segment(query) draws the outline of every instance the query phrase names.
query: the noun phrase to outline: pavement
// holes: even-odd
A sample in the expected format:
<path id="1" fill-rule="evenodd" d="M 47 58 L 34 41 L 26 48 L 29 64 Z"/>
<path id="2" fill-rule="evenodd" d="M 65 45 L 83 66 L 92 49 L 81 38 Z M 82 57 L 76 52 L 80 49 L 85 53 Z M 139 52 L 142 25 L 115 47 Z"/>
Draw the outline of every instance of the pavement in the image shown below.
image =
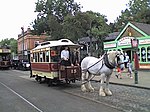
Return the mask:
<path id="1" fill-rule="evenodd" d="M 138 82 L 136 83 L 135 79 L 135 75 L 134 70 L 132 74 L 133 78 L 131 78 L 127 75 L 127 71 L 126 70 L 122 72 L 122 79 L 118 78 L 115 76 L 117 73 L 115 70 L 114 71 L 110 79 L 110 84 L 114 84 L 128 86 L 136 87 L 145 89 L 149 89 L 150 91 L 150 70 L 139 70 L 138 73 Z M 99 78 L 101 77 L 97 76 L 92 80 L 98 81 L 101 79 Z"/>

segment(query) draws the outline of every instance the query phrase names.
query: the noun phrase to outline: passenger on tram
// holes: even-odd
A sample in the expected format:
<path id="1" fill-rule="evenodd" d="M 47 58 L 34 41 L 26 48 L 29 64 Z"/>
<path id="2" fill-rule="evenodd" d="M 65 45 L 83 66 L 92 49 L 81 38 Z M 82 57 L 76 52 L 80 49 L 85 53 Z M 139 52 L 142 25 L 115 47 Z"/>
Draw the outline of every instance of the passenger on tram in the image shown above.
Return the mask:
<path id="1" fill-rule="evenodd" d="M 73 51 L 73 52 L 70 53 L 70 56 L 71 66 L 79 66 L 80 61 L 79 57 L 80 59 L 79 54 L 79 52 L 77 48 L 76 47 Z"/>

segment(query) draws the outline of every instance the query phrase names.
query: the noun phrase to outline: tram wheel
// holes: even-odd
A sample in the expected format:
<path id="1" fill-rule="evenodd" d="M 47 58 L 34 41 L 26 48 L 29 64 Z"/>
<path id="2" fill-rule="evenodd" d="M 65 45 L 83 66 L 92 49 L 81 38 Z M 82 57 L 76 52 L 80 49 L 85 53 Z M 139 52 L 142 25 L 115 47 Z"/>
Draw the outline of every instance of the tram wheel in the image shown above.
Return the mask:
<path id="1" fill-rule="evenodd" d="M 71 81 L 67 79 L 66 80 L 66 84 L 70 84 Z"/>
<path id="2" fill-rule="evenodd" d="M 53 85 L 53 81 L 50 79 L 48 79 L 48 87 L 52 86 Z"/>
<path id="3" fill-rule="evenodd" d="M 38 81 L 41 85 L 42 82 L 42 79 L 39 75 L 38 78 L 39 76 Z"/>
<path id="4" fill-rule="evenodd" d="M 38 81 L 38 76 L 36 74 L 35 80 Z"/>

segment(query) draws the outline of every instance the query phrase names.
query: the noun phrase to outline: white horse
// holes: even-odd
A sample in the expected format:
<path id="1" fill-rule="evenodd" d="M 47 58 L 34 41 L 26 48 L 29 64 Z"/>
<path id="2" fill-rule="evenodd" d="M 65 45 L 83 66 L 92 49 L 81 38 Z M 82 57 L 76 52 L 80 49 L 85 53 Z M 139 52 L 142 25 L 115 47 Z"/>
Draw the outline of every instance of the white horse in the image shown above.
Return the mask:
<path id="1" fill-rule="evenodd" d="M 94 89 L 91 84 L 90 81 L 95 75 L 100 75 L 101 77 L 101 85 L 99 91 L 99 95 L 101 96 L 112 95 L 112 92 L 110 91 L 108 85 L 109 87 L 109 80 L 111 75 L 113 71 L 113 69 L 117 64 L 118 63 L 117 58 L 118 60 L 121 54 L 122 56 L 122 52 L 118 51 L 111 51 L 107 53 L 105 53 L 101 58 L 89 57 L 91 56 L 87 57 L 86 57 L 82 60 L 81 65 L 82 74 L 81 81 L 82 81 L 81 90 L 84 92 L 88 91 L 92 91 L 93 93 Z M 106 81 L 106 85 L 104 88 L 104 81 Z"/>

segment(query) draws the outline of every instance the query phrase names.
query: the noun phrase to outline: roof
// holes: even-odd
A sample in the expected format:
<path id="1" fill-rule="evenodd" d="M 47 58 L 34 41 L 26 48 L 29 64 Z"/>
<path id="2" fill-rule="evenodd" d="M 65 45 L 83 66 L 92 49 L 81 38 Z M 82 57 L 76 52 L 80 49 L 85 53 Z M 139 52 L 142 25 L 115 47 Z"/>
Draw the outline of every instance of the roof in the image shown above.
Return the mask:
<path id="1" fill-rule="evenodd" d="M 150 35 L 150 24 L 140 23 L 134 22 L 132 22 L 130 23 L 134 25 L 147 34 Z"/>
<path id="2" fill-rule="evenodd" d="M 107 35 L 109 36 L 105 37 L 105 41 L 109 41 L 114 40 L 116 39 L 120 32 L 114 32 L 109 34 Z"/>
<path id="3" fill-rule="evenodd" d="M 90 37 L 83 37 L 79 39 L 78 38 L 79 43 L 89 43 L 90 41 Z M 92 42 L 96 42 L 98 40 L 96 38 L 92 37 Z"/>
<path id="4" fill-rule="evenodd" d="M 31 50 L 35 50 L 39 49 L 52 47 L 57 46 L 70 46 L 79 47 L 80 45 L 74 43 L 68 39 L 59 39 L 61 40 L 52 41 L 48 41 L 40 43 L 39 44 L 38 46 Z"/>

